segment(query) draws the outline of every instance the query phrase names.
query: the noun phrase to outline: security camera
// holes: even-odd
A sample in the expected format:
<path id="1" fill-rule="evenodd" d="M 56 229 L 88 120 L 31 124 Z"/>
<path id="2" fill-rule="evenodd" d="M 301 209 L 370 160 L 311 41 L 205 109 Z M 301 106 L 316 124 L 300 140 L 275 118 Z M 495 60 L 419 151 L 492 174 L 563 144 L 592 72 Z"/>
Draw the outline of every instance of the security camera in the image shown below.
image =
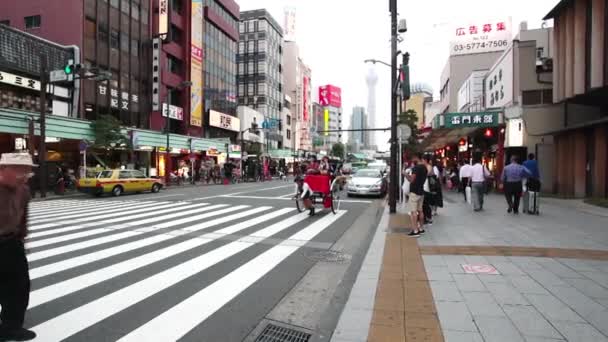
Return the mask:
<path id="1" fill-rule="evenodd" d="M 407 32 L 407 26 L 406 19 L 401 19 L 398 24 L 398 31 L 399 33 L 403 33 Z"/>

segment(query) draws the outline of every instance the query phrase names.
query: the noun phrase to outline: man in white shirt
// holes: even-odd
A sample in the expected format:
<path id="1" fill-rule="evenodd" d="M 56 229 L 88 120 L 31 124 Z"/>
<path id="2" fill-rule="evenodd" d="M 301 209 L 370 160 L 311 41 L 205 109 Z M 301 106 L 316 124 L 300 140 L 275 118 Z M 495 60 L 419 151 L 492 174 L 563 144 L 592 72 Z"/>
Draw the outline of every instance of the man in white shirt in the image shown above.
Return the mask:
<path id="1" fill-rule="evenodd" d="M 481 162 L 481 158 L 477 158 L 474 160 L 474 164 L 470 169 L 472 193 L 472 200 L 474 211 L 479 211 L 483 210 L 484 197 L 485 187 L 485 182 L 491 175 L 488 169 Z"/>
<path id="2" fill-rule="evenodd" d="M 462 160 L 460 162 L 459 180 L 460 178 L 460 188 L 463 193 L 465 202 L 467 201 L 466 192 L 466 188 L 469 184 L 470 179 L 471 175 L 471 167 L 472 167 L 469 163 Z"/>

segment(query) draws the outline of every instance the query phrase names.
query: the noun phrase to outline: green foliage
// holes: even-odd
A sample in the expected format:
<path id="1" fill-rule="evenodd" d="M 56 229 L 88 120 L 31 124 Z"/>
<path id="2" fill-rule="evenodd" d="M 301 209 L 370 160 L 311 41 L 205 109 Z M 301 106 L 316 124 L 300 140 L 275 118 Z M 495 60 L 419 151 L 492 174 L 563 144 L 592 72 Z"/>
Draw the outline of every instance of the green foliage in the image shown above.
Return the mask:
<path id="1" fill-rule="evenodd" d="M 406 111 L 399 114 L 398 119 L 398 124 L 405 124 L 409 126 L 411 130 L 411 135 L 407 142 L 403 142 L 403 149 L 411 151 L 416 151 L 416 145 L 418 144 L 417 140 L 418 132 L 417 121 L 418 123 L 418 117 L 416 111 L 412 109 Z"/>
<path id="2" fill-rule="evenodd" d="M 101 149 L 125 148 L 130 149 L 131 145 L 130 139 L 122 131 L 121 123 L 118 119 L 111 115 L 100 115 L 100 117 L 92 123 L 92 127 L 95 134 L 95 140 L 94 147 Z"/>
<path id="3" fill-rule="evenodd" d="M 331 155 L 336 157 L 343 158 L 344 158 L 345 154 L 345 146 L 341 142 L 337 142 L 339 143 L 336 143 L 332 146 Z"/>

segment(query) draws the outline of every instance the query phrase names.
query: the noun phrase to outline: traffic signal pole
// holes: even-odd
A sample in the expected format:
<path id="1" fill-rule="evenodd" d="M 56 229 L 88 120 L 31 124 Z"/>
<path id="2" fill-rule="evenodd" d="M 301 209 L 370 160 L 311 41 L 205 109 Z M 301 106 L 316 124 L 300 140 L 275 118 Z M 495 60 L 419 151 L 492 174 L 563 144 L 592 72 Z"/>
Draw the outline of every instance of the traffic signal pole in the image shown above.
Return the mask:
<path id="1" fill-rule="evenodd" d="M 48 173 L 46 159 L 46 119 L 47 103 L 46 99 L 48 70 L 47 69 L 47 56 L 42 52 L 39 57 L 40 59 L 40 129 L 40 139 L 38 152 L 39 158 L 40 190 L 41 197 L 45 199 L 47 191 Z"/>
<path id="2" fill-rule="evenodd" d="M 397 99 L 395 86 L 397 83 L 397 0 L 389 0 L 389 7 L 391 14 L 391 85 L 390 89 L 391 93 L 390 99 L 391 107 L 391 116 L 390 161 L 390 178 L 389 201 L 389 213 L 396 213 L 396 200 L 398 192 L 397 151 L 398 144 L 397 133 Z"/>

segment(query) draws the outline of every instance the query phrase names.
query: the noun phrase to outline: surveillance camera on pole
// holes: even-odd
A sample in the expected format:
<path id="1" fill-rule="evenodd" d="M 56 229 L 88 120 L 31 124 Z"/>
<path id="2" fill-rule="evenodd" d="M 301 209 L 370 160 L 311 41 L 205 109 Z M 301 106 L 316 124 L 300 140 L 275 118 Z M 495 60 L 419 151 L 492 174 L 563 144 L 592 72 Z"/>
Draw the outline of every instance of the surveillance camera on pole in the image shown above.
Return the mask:
<path id="1" fill-rule="evenodd" d="M 406 19 L 401 19 L 398 24 L 398 31 L 399 33 L 403 33 L 407 32 L 407 26 Z"/>

